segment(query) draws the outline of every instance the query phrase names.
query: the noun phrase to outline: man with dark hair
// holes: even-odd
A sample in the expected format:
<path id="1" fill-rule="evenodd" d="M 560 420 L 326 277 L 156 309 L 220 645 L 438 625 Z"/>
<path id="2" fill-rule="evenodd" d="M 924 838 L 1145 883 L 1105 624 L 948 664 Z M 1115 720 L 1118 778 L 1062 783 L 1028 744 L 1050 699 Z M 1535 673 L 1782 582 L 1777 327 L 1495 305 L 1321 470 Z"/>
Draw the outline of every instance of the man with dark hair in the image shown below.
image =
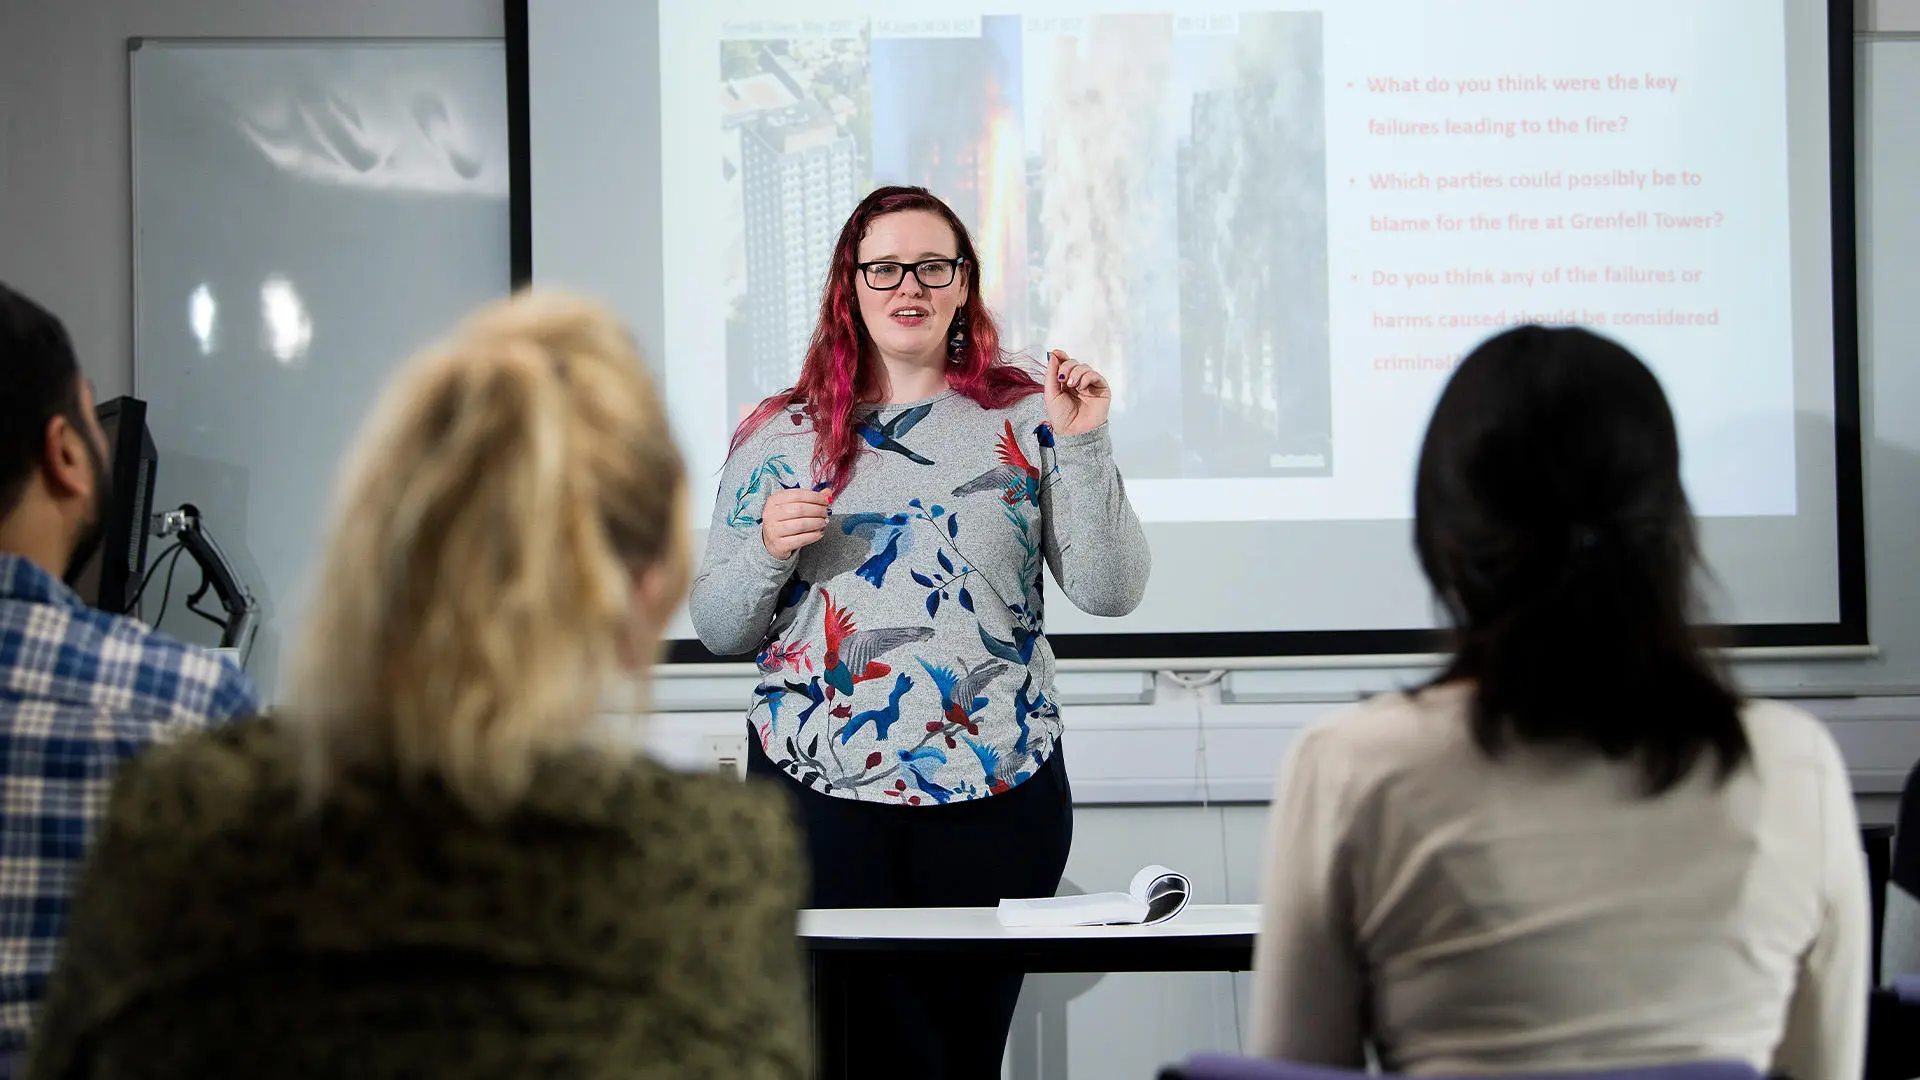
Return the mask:
<path id="1" fill-rule="evenodd" d="M 80 371 L 66 330 L 52 314 L 0 283 L 0 1078 L 8 1075 L 23 1049 L 65 928 L 67 901 L 95 824 L 105 812 L 113 772 L 125 760 L 177 732 L 255 711 L 253 690 L 239 669 L 213 654 L 160 636 L 134 620 L 93 610 L 62 582 L 98 549 L 110 480 L 104 434 L 95 416 L 92 385 Z"/>

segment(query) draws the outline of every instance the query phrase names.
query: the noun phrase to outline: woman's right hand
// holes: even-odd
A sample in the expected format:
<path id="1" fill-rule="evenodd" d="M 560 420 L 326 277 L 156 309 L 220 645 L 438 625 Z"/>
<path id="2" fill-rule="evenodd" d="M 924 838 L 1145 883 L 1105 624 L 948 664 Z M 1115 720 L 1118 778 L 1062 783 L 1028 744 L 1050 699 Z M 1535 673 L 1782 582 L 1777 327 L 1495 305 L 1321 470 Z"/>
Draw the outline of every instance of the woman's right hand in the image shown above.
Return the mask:
<path id="1" fill-rule="evenodd" d="M 813 491 L 800 488 L 783 488 L 770 495 L 763 508 L 761 526 L 763 544 L 769 553 L 777 559 L 787 559 L 800 549 L 822 539 L 826 528 L 833 494 L 831 490 Z"/>

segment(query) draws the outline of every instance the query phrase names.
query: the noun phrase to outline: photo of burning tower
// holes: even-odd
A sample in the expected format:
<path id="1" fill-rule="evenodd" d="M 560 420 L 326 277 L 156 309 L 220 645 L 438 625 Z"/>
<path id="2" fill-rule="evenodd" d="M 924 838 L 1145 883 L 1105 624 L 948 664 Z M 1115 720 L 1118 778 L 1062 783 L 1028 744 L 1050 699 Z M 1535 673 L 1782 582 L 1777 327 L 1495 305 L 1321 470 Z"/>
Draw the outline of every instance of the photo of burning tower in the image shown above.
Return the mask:
<path id="1" fill-rule="evenodd" d="M 984 300 L 999 320 L 1011 348 L 1024 345 L 1028 294 L 1027 180 L 1021 128 L 1022 88 L 1022 20 L 1017 16 L 982 17 L 978 37 L 875 38 L 871 47 L 874 183 L 924 186 L 950 204 L 971 232 L 980 260 Z"/>

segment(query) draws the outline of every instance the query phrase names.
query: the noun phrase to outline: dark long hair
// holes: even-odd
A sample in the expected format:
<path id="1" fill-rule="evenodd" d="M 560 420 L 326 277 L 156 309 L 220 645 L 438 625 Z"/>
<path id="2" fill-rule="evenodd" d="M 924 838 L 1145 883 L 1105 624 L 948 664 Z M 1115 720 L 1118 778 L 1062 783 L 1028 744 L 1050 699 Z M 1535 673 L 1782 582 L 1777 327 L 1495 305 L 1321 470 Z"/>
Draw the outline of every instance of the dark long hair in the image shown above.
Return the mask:
<path id="1" fill-rule="evenodd" d="M 1654 375 L 1625 348 L 1586 330 L 1525 326 L 1480 344 L 1456 371 L 1438 403 L 1422 448 L 1416 485 L 1416 546 L 1425 573 L 1455 623 L 1454 658 L 1435 683 L 1472 679 L 1471 733 L 1478 747 L 1496 758 L 1510 742 L 1572 744 L 1639 765 L 1649 794 L 1664 793 L 1691 773 L 1703 755 L 1712 755 L 1722 781 L 1749 757 L 1738 696 L 1707 656 L 1690 621 L 1699 556 L 1694 520 L 1681 483 L 1677 431 L 1666 399 Z"/>
<path id="2" fill-rule="evenodd" d="M 939 215 L 953 230 L 969 296 L 955 317 L 956 328 L 965 330 L 965 345 L 947 373 L 948 386 L 987 409 L 1001 408 L 1042 389 L 1032 374 L 1010 363 L 1000 349 L 998 328 L 981 295 L 979 261 L 966 226 L 944 202 L 922 187 L 891 186 L 875 189 L 853 210 L 836 243 L 822 298 L 819 320 L 795 385 L 762 401 L 735 430 L 729 451 L 736 450 L 769 419 L 793 404 L 802 404 L 815 432 L 813 479 L 840 489 L 851 475 L 863 444 L 855 431 L 858 410 L 882 400 L 885 375 L 860 315 L 857 290 L 858 246 L 875 219 L 894 212 L 925 211 Z"/>

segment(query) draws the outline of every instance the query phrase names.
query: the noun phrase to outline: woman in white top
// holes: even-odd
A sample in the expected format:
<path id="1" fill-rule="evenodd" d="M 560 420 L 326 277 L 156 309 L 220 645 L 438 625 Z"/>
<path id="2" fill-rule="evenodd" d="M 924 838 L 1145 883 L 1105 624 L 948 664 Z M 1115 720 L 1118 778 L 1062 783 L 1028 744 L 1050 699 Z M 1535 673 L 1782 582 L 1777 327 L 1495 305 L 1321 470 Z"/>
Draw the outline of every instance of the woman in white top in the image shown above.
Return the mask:
<path id="1" fill-rule="evenodd" d="M 1279 1060 L 1355 1067 L 1371 1047 L 1387 1070 L 1427 1075 L 1600 1069 L 1735 1058 L 1803 1080 L 1846 1080 L 1861 1075 L 1869 919 L 1864 864 L 1849 785 L 1837 750 L 1818 720 L 1778 703 L 1741 701 L 1703 653 L 1688 623 L 1698 547 L 1682 484 L 1675 424 L 1656 378 L 1624 348 L 1583 330 L 1522 327 L 1484 342 L 1458 369 L 1435 410 L 1418 467 L 1415 533 L 1422 567 L 1456 627 L 1452 664 L 1422 691 L 1378 697 L 1304 734 L 1283 766 L 1273 806 L 1252 1008 L 1255 1052 Z"/>

